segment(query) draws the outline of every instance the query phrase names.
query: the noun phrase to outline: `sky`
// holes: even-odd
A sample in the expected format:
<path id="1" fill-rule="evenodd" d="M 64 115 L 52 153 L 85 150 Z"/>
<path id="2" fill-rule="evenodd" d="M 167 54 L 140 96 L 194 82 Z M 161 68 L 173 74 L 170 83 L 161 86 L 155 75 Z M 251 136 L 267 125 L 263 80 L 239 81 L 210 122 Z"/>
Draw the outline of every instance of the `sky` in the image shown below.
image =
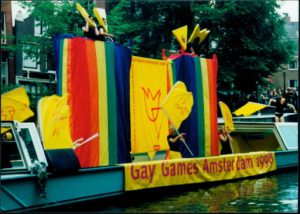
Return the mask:
<path id="1" fill-rule="evenodd" d="M 295 22 L 299 22 L 299 0 L 281 0 L 283 1 L 278 1 L 281 6 L 281 8 L 277 11 L 281 14 L 286 13 L 288 13 L 291 18 L 291 21 Z"/>
<path id="2" fill-rule="evenodd" d="M 281 14 L 286 13 L 288 13 L 291 18 L 291 21 L 295 22 L 299 22 L 299 0 L 278 0 L 279 5 L 281 5 L 281 8 L 277 11 Z M 17 5 L 17 1 L 12 1 L 12 10 L 13 26 L 14 26 L 16 14 L 20 10 L 24 13 L 22 14 L 26 14 L 26 10 L 25 12 L 21 7 Z"/>

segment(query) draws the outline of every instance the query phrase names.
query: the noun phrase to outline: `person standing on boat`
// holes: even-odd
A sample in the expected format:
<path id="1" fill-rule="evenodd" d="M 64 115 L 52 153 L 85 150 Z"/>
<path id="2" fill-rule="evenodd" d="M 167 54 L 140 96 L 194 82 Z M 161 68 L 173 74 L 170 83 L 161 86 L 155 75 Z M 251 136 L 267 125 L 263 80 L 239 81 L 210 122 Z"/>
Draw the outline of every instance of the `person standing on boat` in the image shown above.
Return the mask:
<path id="1" fill-rule="evenodd" d="M 292 108 L 295 113 L 297 113 L 296 109 L 295 109 L 294 105 L 291 104 L 286 102 L 286 98 L 285 95 L 281 95 L 281 97 L 277 99 L 272 99 L 272 97 L 269 101 L 269 104 L 271 107 L 272 103 L 275 105 L 275 122 L 285 122 L 283 116 L 284 108 L 288 107 Z"/>
<path id="2" fill-rule="evenodd" d="M 169 159 L 182 158 L 180 150 L 180 141 L 182 141 L 185 134 L 186 133 L 179 133 L 181 134 L 176 133 L 176 132 L 175 128 L 170 128 L 169 131 L 169 135 L 167 137 L 168 142 L 170 149 L 171 150 L 167 153 L 167 157 L 168 155 Z"/>
<path id="3" fill-rule="evenodd" d="M 100 34 L 98 29 L 96 28 L 98 27 L 90 27 L 88 22 L 87 20 L 85 26 L 82 27 L 83 32 L 85 37 L 90 38 L 88 39 L 96 40 L 104 41 L 104 37 L 103 36 L 103 40 L 100 39 L 102 38 L 98 38 L 96 37 Z M 88 18 L 93 21 L 93 17 L 91 16 Z"/>
<path id="4" fill-rule="evenodd" d="M 231 143 L 230 144 L 231 138 L 230 133 L 228 128 L 226 126 L 222 126 L 219 134 L 219 138 L 222 146 L 221 153 L 220 152 L 221 155 L 228 154 L 232 154 Z"/>

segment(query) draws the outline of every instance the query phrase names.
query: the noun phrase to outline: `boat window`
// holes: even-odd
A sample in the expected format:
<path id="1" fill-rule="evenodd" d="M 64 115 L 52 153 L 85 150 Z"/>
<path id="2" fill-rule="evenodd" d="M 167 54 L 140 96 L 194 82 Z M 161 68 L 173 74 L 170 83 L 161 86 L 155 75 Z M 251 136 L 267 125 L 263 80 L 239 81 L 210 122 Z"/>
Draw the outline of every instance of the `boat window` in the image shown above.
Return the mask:
<path id="1" fill-rule="evenodd" d="M 25 144 L 27 148 L 31 162 L 32 163 L 34 163 L 35 160 L 38 160 L 37 154 L 34 147 L 32 139 L 30 135 L 30 133 L 28 129 L 21 129 L 19 132 L 20 137 L 21 137 Z"/>
<path id="2" fill-rule="evenodd" d="M 276 123 L 276 126 L 279 133 L 285 145 L 288 150 L 298 149 L 298 124 L 296 123 Z"/>
<path id="3" fill-rule="evenodd" d="M 23 153 L 21 152 L 20 145 L 17 138 L 16 137 L 16 131 L 11 124 L 7 123 L 5 124 L 4 125 L 2 121 L 1 128 L 1 171 L 26 169 L 27 167 Z"/>
<path id="4" fill-rule="evenodd" d="M 36 160 L 40 161 L 38 162 L 43 162 L 47 165 L 48 165 L 42 144 L 36 127 L 34 123 L 29 122 L 26 122 L 22 123 L 18 123 L 18 127 L 20 139 L 22 143 L 26 148 L 26 151 L 27 149 L 29 155 L 28 160 L 29 158 L 29 164 L 35 163 L 33 162 Z"/>

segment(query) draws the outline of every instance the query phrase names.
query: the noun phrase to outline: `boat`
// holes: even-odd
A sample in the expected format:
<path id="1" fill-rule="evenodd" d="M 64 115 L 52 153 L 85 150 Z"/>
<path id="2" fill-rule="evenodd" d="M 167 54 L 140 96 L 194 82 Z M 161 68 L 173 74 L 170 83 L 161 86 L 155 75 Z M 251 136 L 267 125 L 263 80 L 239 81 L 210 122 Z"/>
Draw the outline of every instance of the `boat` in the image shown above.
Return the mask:
<path id="1" fill-rule="evenodd" d="M 298 164 L 298 126 L 296 122 L 276 124 L 271 122 L 235 122 L 236 131 L 232 134 L 233 140 L 233 154 L 219 155 L 218 149 L 217 128 L 224 124 L 217 120 L 217 95 L 216 91 L 217 63 L 216 55 L 211 59 L 193 57 L 185 53 L 173 56 L 171 60 L 158 60 L 132 56 L 131 50 L 116 43 L 106 42 L 98 42 L 75 36 L 57 38 L 56 43 L 59 62 L 57 66 L 58 80 L 57 88 L 59 97 L 55 95 L 39 101 L 38 127 L 31 122 L 1 121 L 1 176 L 0 209 L 4 212 L 23 212 L 120 195 L 130 192 L 171 187 L 229 181 L 263 175 L 283 169 L 297 168 Z M 195 106 L 180 127 L 187 132 L 187 137 L 193 153 L 183 154 L 183 158 L 167 159 L 168 147 L 166 138 L 169 126 L 169 120 L 163 113 L 159 113 L 161 101 L 167 94 L 176 81 L 182 81 L 193 94 Z M 68 139 L 71 147 L 60 147 L 67 138 L 53 138 L 52 132 L 64 134 L 68 133 Z M 185 106 L 175 104 L 180 113 L 186 113 Z M 146 142 L 144 135 L 154 135 Z M 43 105 L 52 112 L 43 111 Z M 67 108 L 72 108 L 72 113 L 67 112 Z M 86 87 L 76 87 L 82 84 Z M 141 148 L 145 143 L 147 148 Z M 97 155 L 92 156 L 96 150 Z M 122 156 L 122 160 L 117 159 Z"/>
<path id="2" fill-rule="evenodd" d="M 64 149 L 44 151 L 35 123 L 27 122 L 6 121 L 1 123 L 1 129 L 6 128 L 11 135 L 7 136 L 6 140 L 2 140 L 2 149 L 6 150 L 4 154 L 9 154 L 9 165 L 3 166 L 5 162 L 2 155 L 0 206 L 2 212 L 23 212 L 81 202 L 124 194 L 131 191 L 141 191 L 145 189 L 172 186 L 229 181 L 235 179 L 257 176 L 278 171 L 284 169 L 296 169 L 298 165 L 298 127 L 298 123 L 239 122 L 235 123 L 235 131 L 232 135 L 233 141 L 233 154 L 210 157 L 188 158 L 168 160 L 164 160 L 164 156 L 160 153 L 153 161 L 146 161 L 142 158 L 136 158 L 132 163 L 90 168 L 80 168 L 77 158 L 72 149 Z M 255 156 L 260 165 L 257 169 L 265 168 L 276 162 L 274 169 L 265 171 L 248 170 L 251 159 L 251 154 Z M 234 160 L 243 175 L 230 175 L 228 171 L 233 170 L 232 164 Z M 200 174 L 199 163 L 205 168 L 205 162 L 207 167 L 205 172 L 211 172 L 209 176 L 190 176 Z M 128 184 L 128 173 L 135 177 L 136 183 Z M 168 180 L 171 176 L 173 180 L 179 174 L 187 179 L 178 179 L 175 183 Z M 163 173 L 168 182 L 160 182 L 156 180 L 149 180 L 159 178 Z M 221 169 L 221 163 L 224 163 L 221 177 L 219 172 L 213 176 L 213 171 Z M 212 169 L 210 163 L 219 163 L 219 168 Z"/>

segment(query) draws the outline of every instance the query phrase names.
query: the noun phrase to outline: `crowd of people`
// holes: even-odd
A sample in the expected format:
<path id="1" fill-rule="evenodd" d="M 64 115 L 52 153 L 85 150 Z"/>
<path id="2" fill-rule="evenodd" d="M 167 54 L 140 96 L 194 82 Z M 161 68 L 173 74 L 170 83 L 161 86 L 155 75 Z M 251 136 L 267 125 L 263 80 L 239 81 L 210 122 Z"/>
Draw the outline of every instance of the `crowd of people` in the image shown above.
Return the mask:
<path id="1" fill-rule="evenodd" d="M 297 88 L 289 87 L 284 91 L 282 88 L 276 89 L 274 88 L 272 91 L 268 90 L 265 91 L 260 94 L 257 100 L 259 103 L 268 104 L 270 99 L 274 99 L 279 98 L 283 95 L 285 95 L 286 99 L 287 102 L 292 104 L 296 107 L 298 108 L 299 106 L 298 96 L 299 96 Z"/>

